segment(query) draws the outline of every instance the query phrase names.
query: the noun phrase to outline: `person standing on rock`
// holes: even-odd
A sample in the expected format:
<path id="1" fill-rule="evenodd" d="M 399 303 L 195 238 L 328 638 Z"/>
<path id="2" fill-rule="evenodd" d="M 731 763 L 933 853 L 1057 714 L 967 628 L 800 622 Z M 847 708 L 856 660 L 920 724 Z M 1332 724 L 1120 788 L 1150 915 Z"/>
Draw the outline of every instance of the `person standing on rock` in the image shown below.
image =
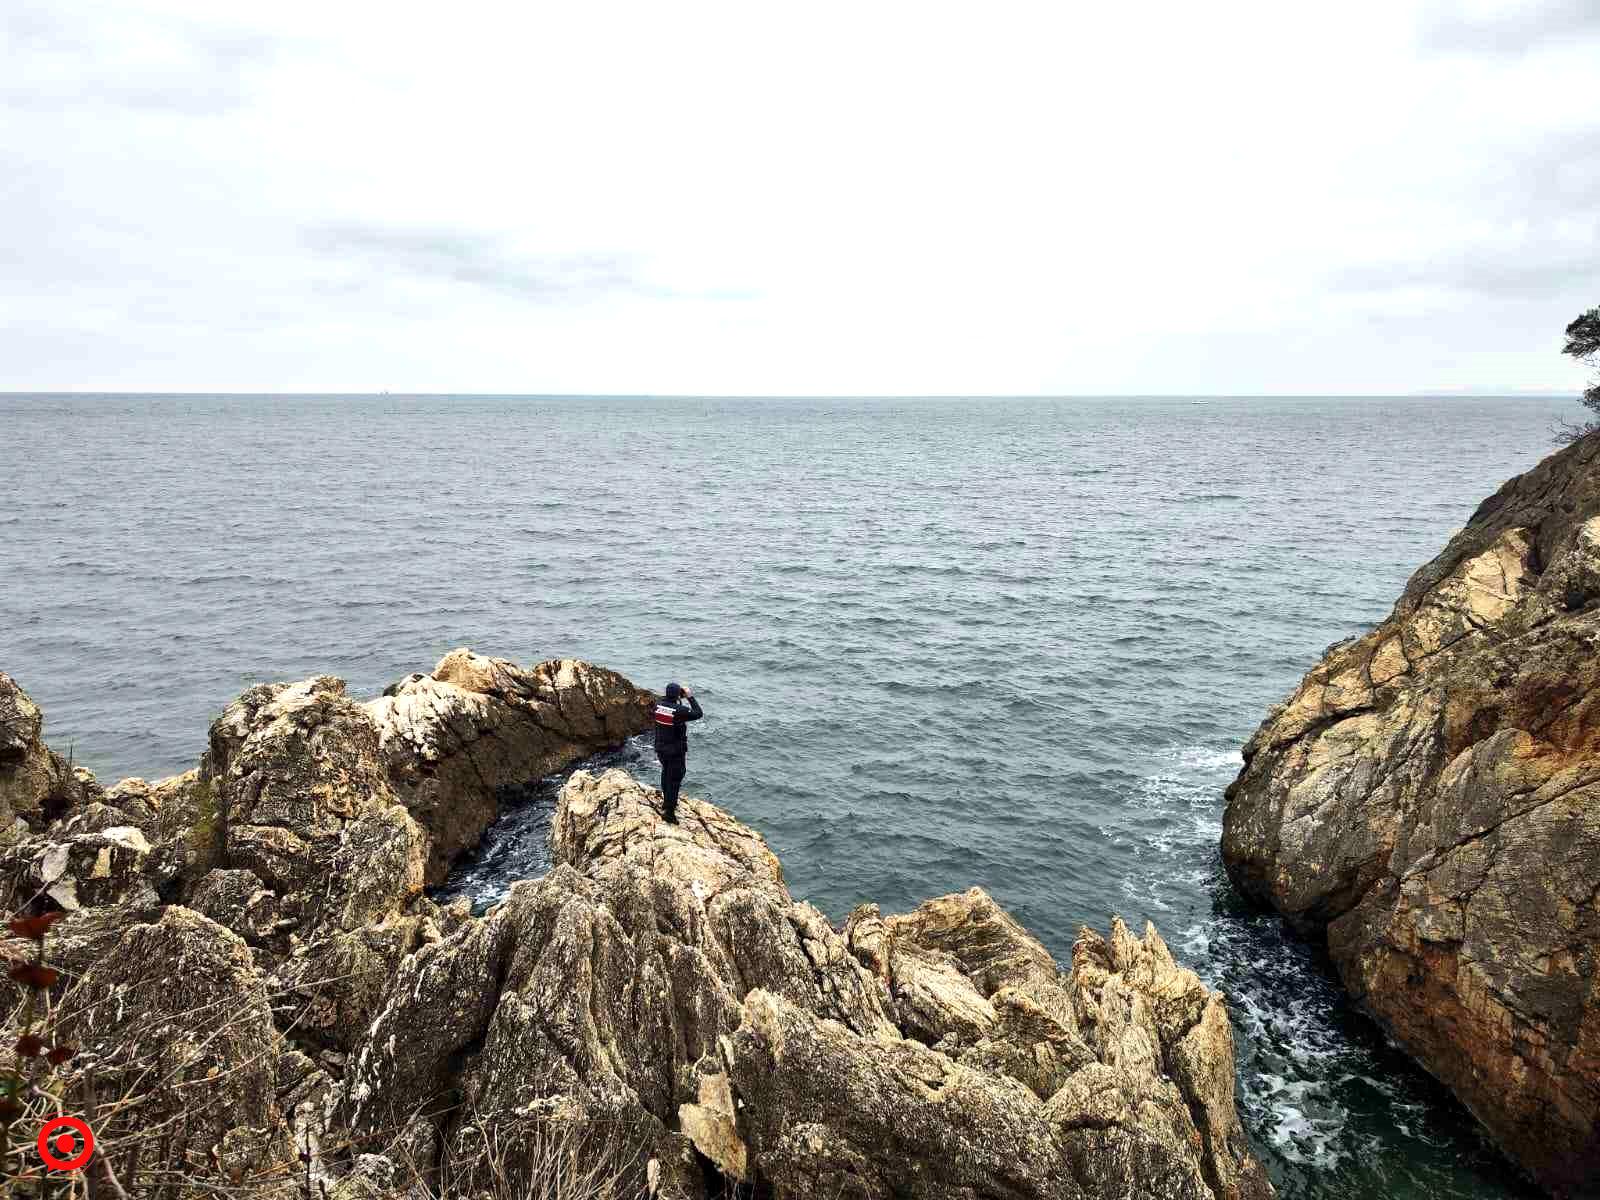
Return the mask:
<path id="1" fill-rule="evenodd" d="M 703 713 L 691 690 L 675 682 L 668 682 L 663 697 L 654 707 L 655 748 L 662 770 L 663 815 L 667 821 L 675 824 L 679 790 L 686 771 L 687 737 L 686 722 L 701 719 Z"/>

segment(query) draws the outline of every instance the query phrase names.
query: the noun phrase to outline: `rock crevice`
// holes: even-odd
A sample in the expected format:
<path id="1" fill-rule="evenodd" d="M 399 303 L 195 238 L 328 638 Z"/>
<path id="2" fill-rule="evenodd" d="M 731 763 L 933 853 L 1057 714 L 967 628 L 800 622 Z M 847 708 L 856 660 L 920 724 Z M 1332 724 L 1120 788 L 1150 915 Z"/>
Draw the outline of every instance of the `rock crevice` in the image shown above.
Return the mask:
<path id="1" fill-rule="evenodd" d="M 1345 986 L 1400 1044 L 1465 1102 L 1502 1146 L 1558 1196 L 1600 1196 L 1600 726 L 1600 441 L 1590 437 L 1552 456 L 1487 499 L 1438 557 L 1415 573 L 1387 620 L 1366 635 L 1332 647 L 1290 698 L 1272 710 L 1245 749 L 1245 766 L 1228 791 L 1222 854 L 1235 885 L 1326 944 Z"/>
<path id="2" fill-rule="evenodd" d="M 97 1078 L 136 1079 L 154 1063 L 174 1066 L 186 1092 L 144 1098 L 138 1119 L 166 1122 L 168 1166 L 279 1200 L 325 1185 L 335 1200 L 476 1194 L 495 1181 L 531 1181 L 554 1152 L 605 1164 L 628 1195 L 697 1200 L 740 1186 L 772 1200 L 1115 1197 L 1256 1200 L 1272 1194 L 1235 1113 L 1232 1034 L 1223 999 L 1176 963 L 1155 929 L 1081 933 L 1066 970 L 990 896 L 975 888 L 893 916 L 863 905 L 839 928 L 787 890 L 780 862 L 758 833 L 716 806 L 685 797 L 678 826 L 661 821 L 659 794 L 621 771 L 575 772 L 561 791 L 552 829 L 553 870 L 518 885 L 482 918 L 422 894 L 430 863 L 467 840 L 492 782 L 609 742 L 644 724 L 648 696 L 599 668 L 559 663 L 526 670 L 460 652 L 364 706 L 329 677 L 251 689 L 222 714 L 196 771 L 154 784 L 129 779 L 51 823 L 36 809 L 0 862 L 13 885 L 49 881 L 32 903 L 69 909 L 50 937 L 50 953 L 71 972 L 60 1014 Z"/>

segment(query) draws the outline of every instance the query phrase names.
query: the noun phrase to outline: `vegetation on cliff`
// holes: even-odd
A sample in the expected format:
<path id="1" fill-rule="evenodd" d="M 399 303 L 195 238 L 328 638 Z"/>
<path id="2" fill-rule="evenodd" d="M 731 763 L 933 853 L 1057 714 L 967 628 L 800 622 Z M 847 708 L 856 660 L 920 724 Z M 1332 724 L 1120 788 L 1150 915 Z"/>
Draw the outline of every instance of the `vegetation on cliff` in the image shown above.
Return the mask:
<path id="1" fill-rule="evenodd" d="M 1563 352 L 1583 364 L 1593 366 L 1600 357 L 1600 307 L 1595 307 L 1575 318 L 1566 328 Z M 1586 422 L 1563 425 L 1558 431 L 1558 437 L 1564 441 L 1575 441 L 1600 428 L 1600 379 L 1585 388 L 1580 402 L 1594 415 Z"/>

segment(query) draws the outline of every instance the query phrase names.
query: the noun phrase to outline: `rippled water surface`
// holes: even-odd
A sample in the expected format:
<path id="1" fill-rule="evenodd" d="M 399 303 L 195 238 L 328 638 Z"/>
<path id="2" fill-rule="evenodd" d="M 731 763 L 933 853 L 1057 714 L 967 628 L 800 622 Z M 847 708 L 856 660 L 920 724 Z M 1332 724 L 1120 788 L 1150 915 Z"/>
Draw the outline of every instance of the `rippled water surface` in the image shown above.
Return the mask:
<path id="1" fill-rule="evenodd" d="M 1241 1098 L 1252 1135 L 1287 1197 L 1503 1197 L 1525 1192 L 1449 1100 L 1344 1006 L 1313 952 L 1231 898 L 1218 862 L 1222 790 L 1239 766 L 1238 746 L 1330 643 L 1382 619 L 1411 571 L 1433 555 L 1485 494 L 1550 450 L 1548 428 L 1570 403 L 1521 400 L 1248 399 L 901 401 L 0 396 L 0 661 L 45 707 L 50 739 L 105 776 L 169 774 L 193 765 L 215 712 L 249 683 L 337 672 L 362 696 L 462 645 L 521 660 L 580 655 L 656 687 L 673 677 L 693 684 L 709 715 L 695 730 L 686 790 L 730 807 L 769 836 L 796 892 L 839 918 L 864 899 L 894 911 L 975 883 L 992 890 L 1065 961 L 1079 923 L 1153 919 L 1182 959 L 1228 993 L 1240 1036 Z M 545 801 L 534 791 L 455 883 L 482 898 L 541 865 Z M 653 763 L 634 747 L 614 757 L 653 779 Z"/>

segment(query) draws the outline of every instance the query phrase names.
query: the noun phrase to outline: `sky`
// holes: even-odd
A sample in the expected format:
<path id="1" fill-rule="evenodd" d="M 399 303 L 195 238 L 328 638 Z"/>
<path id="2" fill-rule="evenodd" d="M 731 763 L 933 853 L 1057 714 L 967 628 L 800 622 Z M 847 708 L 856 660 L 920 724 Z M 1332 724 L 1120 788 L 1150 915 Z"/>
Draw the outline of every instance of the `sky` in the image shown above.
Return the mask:
<path id="1" fill-rule="evenodd" d="M 1600 0 L 1350 0 L 1336 5 L 1247 0 L 1107 3 L 915 0 L 580 3 L 144 0 L 3 0 L 0 25 L 0 390 L 823 394 L 1326 394 L 1579 389 L 1587 377 L 1559 353 L 1563 326 L 1600 298 Z"/>

